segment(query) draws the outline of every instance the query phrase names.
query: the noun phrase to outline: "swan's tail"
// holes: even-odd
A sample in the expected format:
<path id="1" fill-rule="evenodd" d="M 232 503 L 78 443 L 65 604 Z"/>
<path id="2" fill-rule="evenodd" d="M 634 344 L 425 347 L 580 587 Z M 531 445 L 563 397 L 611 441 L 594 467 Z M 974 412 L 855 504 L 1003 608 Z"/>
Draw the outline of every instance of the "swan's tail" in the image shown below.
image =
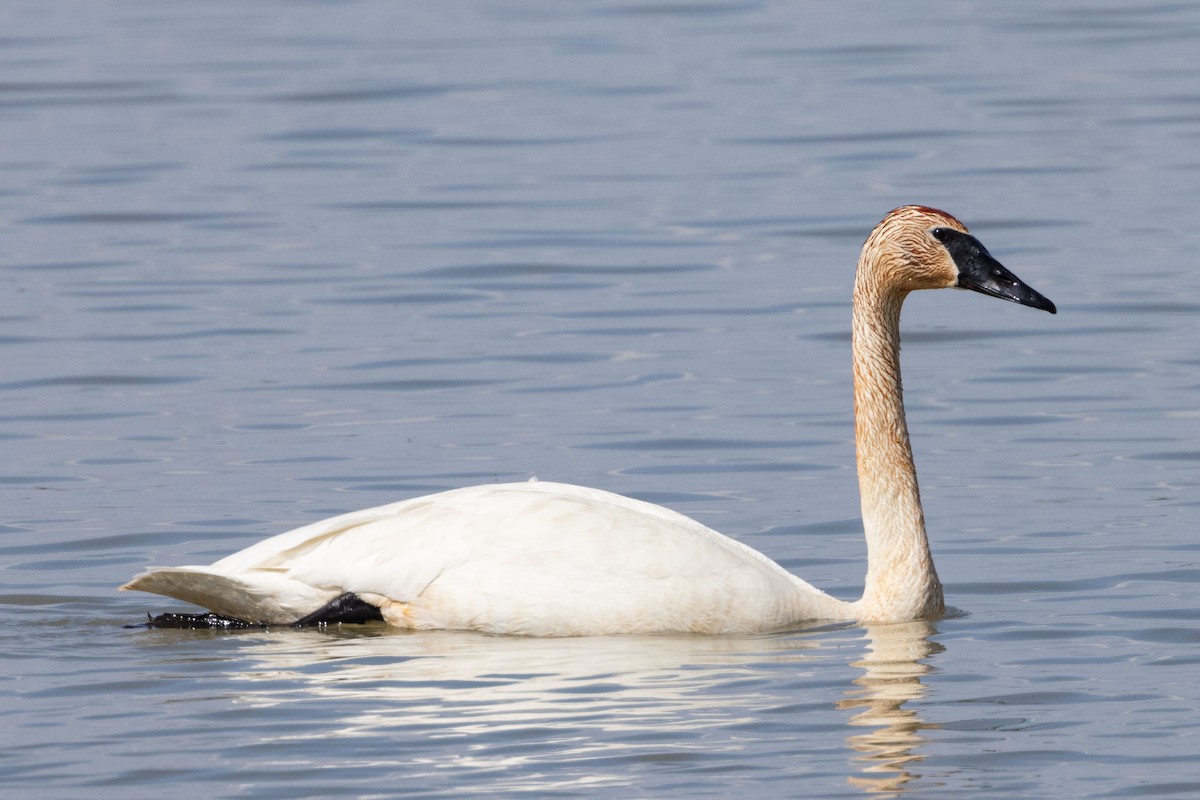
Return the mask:
<path id="1" fill-rule="evenodd" d="M 167 568 L 150 568 L 119 588 L 123 590 L 137 590 L 155 593 L 179 599 L 208 609 L 218 615 L 253 624 L 292 624 L 311 615 L 339 597 L 340 591 L 314 587 L 278 572 L 262 570 L 236 574 L 223 573 L 205 565 Z"/>

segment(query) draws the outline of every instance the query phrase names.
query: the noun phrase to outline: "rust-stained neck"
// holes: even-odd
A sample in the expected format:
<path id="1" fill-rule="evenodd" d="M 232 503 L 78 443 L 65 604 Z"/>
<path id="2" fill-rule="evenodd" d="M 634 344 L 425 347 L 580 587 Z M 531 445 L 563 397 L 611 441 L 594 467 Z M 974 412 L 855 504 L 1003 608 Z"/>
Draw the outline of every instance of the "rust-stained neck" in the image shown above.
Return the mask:
<path id="1" fill-rule="evenodd" d="M 909 619 L 936 615 L 943 610 L 943 595 L 930 552 L 903 402 L 900 366 L 900 312 L 904 299 L 913 288 L 923 288 L 929 276 L 911 275 L 904 240 L 924 236 L 929 227 L 958 222 L 952 217 L 918 207 L 904 207 L 902 216 L 895 212 L 879 226 L 889 228 L 881 238 L 878 227 L 864 245 L 857 270 L 853 302 L 852 339 L 857 462 L 863 522 L 868 546 L 868 571 L 859 613 L 862 619 Z M 902 243 L 899 249 L 894 246 L 898 237 Z"/>

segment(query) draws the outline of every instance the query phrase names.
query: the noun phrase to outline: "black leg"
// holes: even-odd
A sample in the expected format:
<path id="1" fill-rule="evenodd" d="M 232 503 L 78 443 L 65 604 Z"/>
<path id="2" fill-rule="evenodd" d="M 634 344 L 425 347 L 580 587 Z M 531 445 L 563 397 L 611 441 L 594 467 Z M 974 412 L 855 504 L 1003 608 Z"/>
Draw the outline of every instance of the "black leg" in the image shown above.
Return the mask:
<path id="1" fill-rule="evenodd" d="M 376 621 L 383 621 L 382 613 L 378 607 L 364 601 L 353 593 L 345 593 L 331 601 L 320 609 L 292 623 L 292 627 L 300 627 L 340 623 L 351 624 L 359 624 Z"/>

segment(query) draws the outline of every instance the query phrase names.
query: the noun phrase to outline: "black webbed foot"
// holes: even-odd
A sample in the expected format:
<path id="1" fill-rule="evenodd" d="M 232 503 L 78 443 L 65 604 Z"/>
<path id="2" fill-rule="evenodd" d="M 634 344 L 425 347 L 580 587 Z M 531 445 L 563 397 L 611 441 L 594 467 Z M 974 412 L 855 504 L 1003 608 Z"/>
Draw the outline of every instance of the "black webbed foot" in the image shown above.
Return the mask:
<path id="1" fill-rule="evenodd" d="M 334 624 L 360 624 L 385 620 L 379 608 L 363 600 L 353 593 L 344 593 L 319 609 L 292 623 L 291 627 L 304 627 Z M 267 623 L 249 621 L 222 615 L 213 612 L 189 614 L 168 612 L 154 616 L 148 615 L 144 624 L 124 626 L 130 628 L 141 628 L 232 630 L 268 627 Z"/>
<path id="2" fill-rule="evenodd" d="M 142 625 L 130 625 L 125 627 L 134 628 L 139 627 L 177 629 L 210 629 L 227 630 L 266 627 L 261 623 L 252 622 L 208 612 L 203 614 L 165 613 L 154 616 L 147 614 L 147 621 Z"/>

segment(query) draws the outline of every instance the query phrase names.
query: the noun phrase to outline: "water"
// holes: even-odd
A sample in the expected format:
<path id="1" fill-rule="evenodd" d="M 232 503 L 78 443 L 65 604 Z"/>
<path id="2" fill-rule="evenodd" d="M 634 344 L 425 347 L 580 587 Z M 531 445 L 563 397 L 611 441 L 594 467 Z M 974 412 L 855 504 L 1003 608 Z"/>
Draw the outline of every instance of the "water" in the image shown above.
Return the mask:
<path id="1" fill-rule="evenodd" d="M 0 6 L 0 442 L 0 568 L 0 789 L 20 798 L 582 796 L 618 797 L 1198 797 L 1196 672 L 1200 437 L 1196 204 L 1200 177 L 1200 6 L 1097 2 L 973 4 L 620 3 L 17 3 Z M 885 627 L 828 626 L 754 638 L 630 637 L 554 641 L 363 631 L 202 633 L 121 628 L 176 603 L 113 590 L 146 564 L 198 563 L 324 515 L 465 484 L 537 477 L 590 484 L 670 505 L 754 546 L 844 599 L 860 591 L 864 557 L 854 481 L 847 328 L 852 265 L 865 233 L 891 206 L 926 202 L 958 214 L 1004 263 L 1059 304 L 1057 318 L 966 293 L 912 297 L 905 314 L 906 395 L 934 549 L 954 614 L 937 622 Z"/>

